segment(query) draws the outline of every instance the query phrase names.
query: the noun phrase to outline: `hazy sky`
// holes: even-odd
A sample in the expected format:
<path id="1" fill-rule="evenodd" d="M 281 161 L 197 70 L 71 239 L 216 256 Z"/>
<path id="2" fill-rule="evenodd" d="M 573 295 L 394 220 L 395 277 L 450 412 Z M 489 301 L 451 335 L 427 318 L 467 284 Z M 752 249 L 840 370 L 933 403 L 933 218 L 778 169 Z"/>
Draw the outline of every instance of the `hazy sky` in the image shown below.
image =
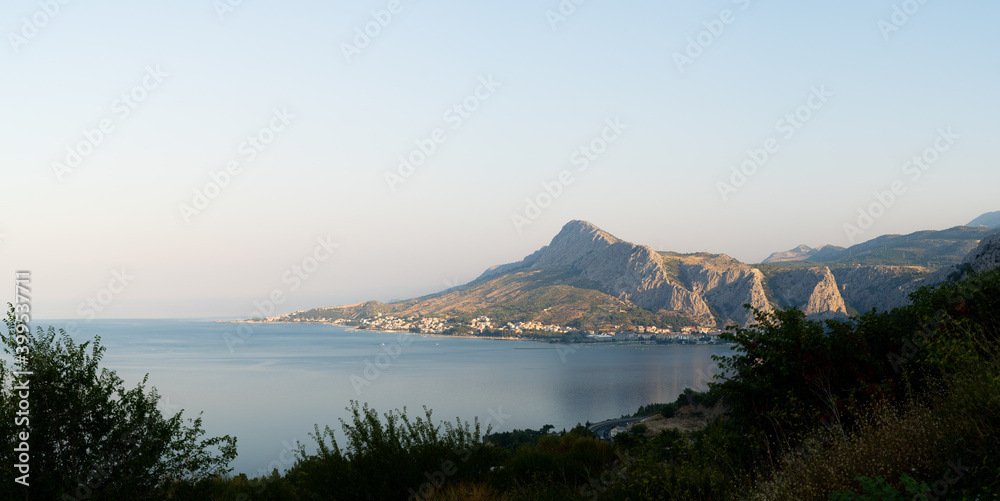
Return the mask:
<path id="1" fill-rule="evenodd" d="M 275 291 L 281 292 L 276 313 L 372 299 L 403 299 L 471 280 L 491 265 L 514 261 L 548 243 L 567 220 L 586 219 L 621 238 L 662 250 L 722 252 L 751 263 L 800 244 L 846 244 L 884 234 L 948 228 L 1000 207 L 997 200 L 1000 66 L 999 3 L 992 1 L 843 0 L 836 2 L 732 0 L 372 1 L 177 0 L 169 2 L 6 0 L 1 3 L 0 146 L 0 262 L 12 285 L 17 268 L 33 273 L 33 305 L 38 317 L 245 317 Z M 859 209 L 873 217 L 861 234 L 848 235 L 844 224 L 859 226 Z"/>

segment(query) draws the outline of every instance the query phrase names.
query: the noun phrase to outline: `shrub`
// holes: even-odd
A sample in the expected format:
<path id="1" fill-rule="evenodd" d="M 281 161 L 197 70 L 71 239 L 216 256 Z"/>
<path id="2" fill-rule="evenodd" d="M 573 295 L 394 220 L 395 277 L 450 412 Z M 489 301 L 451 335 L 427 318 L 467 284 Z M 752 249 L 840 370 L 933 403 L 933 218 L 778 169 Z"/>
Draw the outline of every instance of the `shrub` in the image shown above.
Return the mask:
<path id="1" fill-rule="evenodd" d="M 852 492 L 834 493 L 829 496 L 830 501 L 869 501 L 926 500 L 924 493 L 931 488 L 925 483 L 919 483 L 908 475 L 904 474 L 899 481 L 904 487 L 907 493 L 900 493 L 893 485 L 888 483 L 881 477 L 870 478 L 866 477 L 856 477 L 864 492 L 860 494 Z"/>
<path id="2" fill-rule="evenodd" d="M 574 433 L 568 433 L 561 436 L 543 436 L 535 446 L 522 446 L 505 462 L 503 468 L 493 474 L 494 484 L 503 491 L 526 491 L 554 486 L 564 492 L 576 492 L 580 486 L 590 483 L 591 479 L 599 478 L 601 474 L 616 458 L 614 447 L 610 444 L 591 437 L 580 436 Z"/>
<path id="3" fill-rule="evenodd" d="M 351 423 L 340 421 L 347 440 L 345 449 L 341 449 L 328 425 L 322 430 L 317 426 L 313 435 L 319 452 L 308 456 L 301 445 L 296 463 L 285 476 L 293 485 L 312 495 L 312 499 L 404 499 L 414 493 L 427 498 L 450 482 L 481 478 L 498 462 L 502 450 L 483 443 L 483 434 L 478 421 L 434 424 L 431 411 L 424 407 L 424 416 L 411 420 L 406 413 L 406 409 L 391 411 L 383 415 L 384 420 L 367 405 L 353 401 L 348 409 L 351 413 Z"/>
<path id="4" fill-rule="evenodd" d="M 155 389 L 146 390 L 147 377 L 134 388 L 128 389 L 114 371 L 99 366 L 106 349 L 100 343 L 100 336 L 78 345 L 62 330 L 38 328 L 34 334 L 14 316 L 14 307 L 10 306 L 6 322 L 9 333 L 0 335 L 7 355 L 23 354 L 23 346 L 28 348 L 26 359 L 15 367 L 0 358 L 0 404 L 2 443 L 0 457 L 6 466 L 0 476 L 0 497 L 7 499 L 29 496 L 35 499 L 60 499 L 64 495 L 95 499 L 160 499 L 183 484 L 217 477 L 231 471 L 227 466 L 236 456 L 236 439 L 229 436 L 203 439 L 202 417 L 184 420 L 181 412 L 165 418 L 157 408 L 160 397 Z M 14 482 L 16 434 L 27 430 L 14 424 L 15 410 L 21 400 L 14 386 L 28 382 L 30 466 L 30 487 L 24 488 Z M 32 373 L 26 379 L 13 375 L 15 369 Z"/>

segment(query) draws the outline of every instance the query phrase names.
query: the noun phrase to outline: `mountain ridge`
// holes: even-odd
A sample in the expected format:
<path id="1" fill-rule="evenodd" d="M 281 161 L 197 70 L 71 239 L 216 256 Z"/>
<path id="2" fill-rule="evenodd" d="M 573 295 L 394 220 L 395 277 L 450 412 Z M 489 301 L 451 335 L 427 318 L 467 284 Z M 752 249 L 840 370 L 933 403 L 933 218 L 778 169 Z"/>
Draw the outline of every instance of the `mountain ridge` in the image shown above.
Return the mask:
<path id="1" fill-rule="evenodd" d="M 971 221 L 965 226 L 975 227 L 984 226 L 995 229 L 1000 227 L 1000 210 L 983 214 Z"/>
<path id="2" fill-rule="evenodd" d="M 827 244 L 814 248 L 804 245 L 800 245 L 790 250 L 775 252 L 770 255 L 761 262 L 764 263 L 771 263 L 808 260 L 812 258 L 817 258 L 813 260 L 821 260 L 823 256 L 839 252 L 846 248 Z"/>
<path id="3" fill-rule="evenodd" d="M 536 322 L 570 326 L 582 330 L 603 331 L 652 326 L 697 326 L 717 329 L 733 324 L 747 325 L 753 321 L 753 313 L 743 305 L 766 311 L 776 307 L 799 307 L 810 319 L 843 318 L 860 311 L 889 309 L 907 303 L 909 294 L 924 285 L 935 285 L 960 274 L 996 266 L 1000 258 L 1000 232 L 983 228 L 957 227 L 946 230 L 917 232 L 909 235 L 885 235 L 846 249 L 832 247 L 833 256 L 825 263 L 807 259 L 754 264 L 744 263 L 724 254 L 658 252 L 648 246 L 624 241 L 588 222 L 575 219 L 565 224 L 549 243 L 520 261 L 490 267 L 473 281 L 432 295 L 390 303 L 367 302 L 348 306 L 318 308 L 270 318 L 274 321 L 356 320 L 380 315 L 433 316 L 468 321 L 485 315 L 499 323 Z M 933 261 L 937 267 L 877 263 L 879 245 L 887 252 L 891 242 L 895 249 L 909 249 L 915 261 Z M 863 258 L 854 263 L 841 258 L 845 251 L 851 258 L 856 250 Z M 816 256 L 816 249 L 800 246 L 797 250 Z"/>

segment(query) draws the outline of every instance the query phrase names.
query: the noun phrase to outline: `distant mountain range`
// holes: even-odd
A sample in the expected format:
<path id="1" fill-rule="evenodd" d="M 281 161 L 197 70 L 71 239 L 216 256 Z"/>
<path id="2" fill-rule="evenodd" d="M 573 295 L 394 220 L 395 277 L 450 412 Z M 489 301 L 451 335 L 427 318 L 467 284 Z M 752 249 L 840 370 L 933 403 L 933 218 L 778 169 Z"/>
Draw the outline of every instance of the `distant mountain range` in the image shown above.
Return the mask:
<path id="1" fill-rule="evenodd" d="M 788 251 L 777 252 L 773 253 L 762 262 L 767 263 L 772 263 L 811 260 L 816 261 L 820 261 L 844 250 L 846 248 L 830 245 L 823 245 L 815 249 L 805 245 L 801 245 Z"/>
<path id="2" fill-rule="evenodd" d="M 847 248 L 826 245 L 815 249 L 805 246 L 771 255 L 763 264 L 746 264 L 724 254 L 657 252 L 650 247 L 623 241 L 585 221 L 571 221 L 543 248 L 517 262 L 492 267 L 470 283 L 432 295 L 391 303 L 369 302 L 352 305 L 319 308 L 266 319 L 270 321 L 311 321 L 356 320 L 383 315 L 444 317 L 465 322 L 480 316 L 489 316 L 495 325 L 532 321 L 598 331 L 629 329 L 641 325 L 723 327 L 732 323 L 747 324 L 754 319 L 744 303 L 763 310 L 793 306 L 798 307 L 811 318 L 841 318 L 874 308 L 883 310 L 906 304 L 910 293 L 921 287 L 959 278 L 969 271 L 987 270 L 1000 264 L 1000 233 L 993 228 L 962 226 L 940 231 L 923 231 L 905 235 L 887 235 Z"/>
<path id="3" fill-rule="evenodd" d="M 996 211 L 983 214 L 970 222 L 967 226 L 976 227 L 984 226 L 990 228 L 1000 228 L 1000 211 Z"/>
<path id="4" fill-rule="evenodd" d="M 979 242 L 985 235 L 993 232 L 994 228 L 984 226 L 974 227 L 970 226 L 956 227 L 939 231 L 920 231 L 906 235 L 886 235 L 846 248 L 827 245 L 813 249 L 803 245 L 788 251 L 772 253 L 763 263 L 806 261 L 834 266 L 842 266 L 855 264 L 866 265 L 879 265 L 923 266 L 934 270 L 959 263 Z"/>

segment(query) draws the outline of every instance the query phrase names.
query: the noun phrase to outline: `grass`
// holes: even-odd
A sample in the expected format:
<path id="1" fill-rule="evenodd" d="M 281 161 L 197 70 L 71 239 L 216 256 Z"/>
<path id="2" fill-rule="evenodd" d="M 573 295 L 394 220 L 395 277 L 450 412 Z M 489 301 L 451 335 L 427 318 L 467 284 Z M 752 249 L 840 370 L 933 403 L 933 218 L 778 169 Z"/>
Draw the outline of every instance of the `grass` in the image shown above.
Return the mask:
<path id="1" fill-rule="evenodd" d="M 969 475 L 978 475 L 977 484 L 981 486 L 993 481 L 992 496 L 977 499 L 997 499 L 1000 489 L 999 468 L 995 459 L 995 448 L 1000 440 L 997 411 L 1000 407 L 1000 357 L 996 348 L 976 340 L 976 334 L 970 334 L 969 340 L 952 351 L 948 370 L 931 389 L 908 402 L 900 409 L 889 404 L 879 406 L 849 435 L 834 429 L 823 430 L 794 450 L 787 451 L 777 465 L 769 465 L 766 469 L 775 472 L 751 488 L 750 499 L 767 500 L 797 499 L 806 500 L 827 500 L 832 493 L 858 493 L 862 482 L 879 476 L 890 486 L 904 493 L 906 476 L 931 486 L 946 478 L 958 478 L 954 485 L 947 484 L 953 495 L 962 487 L 961 474 L 956 475 L 954 465 L 976 466 Z M 844 499 L 870 499 L 858 497 L 844 497 Z"/>
<path id="2" fill-rule="evenodd" d="M 858 487 L 857 477 L 881 477 L 896 480 L 904 475 L 919 476 L 930 474 L 942 461 L 938 456 L 945 448 L 948 436 L 947 429 L 948 420 L 924 407 L 914 405 L 902 413 L 889 406 L 880 407 L 871 415 L 858 431 L 850 435 L 841 435 L 835 430 L 825 430 L 797 450 L 787 452 L 777 466 L 777 473 L 755 486 L 752 499 L 765 500 L 826 500 L 831 492 L 852 491 Z"/>

